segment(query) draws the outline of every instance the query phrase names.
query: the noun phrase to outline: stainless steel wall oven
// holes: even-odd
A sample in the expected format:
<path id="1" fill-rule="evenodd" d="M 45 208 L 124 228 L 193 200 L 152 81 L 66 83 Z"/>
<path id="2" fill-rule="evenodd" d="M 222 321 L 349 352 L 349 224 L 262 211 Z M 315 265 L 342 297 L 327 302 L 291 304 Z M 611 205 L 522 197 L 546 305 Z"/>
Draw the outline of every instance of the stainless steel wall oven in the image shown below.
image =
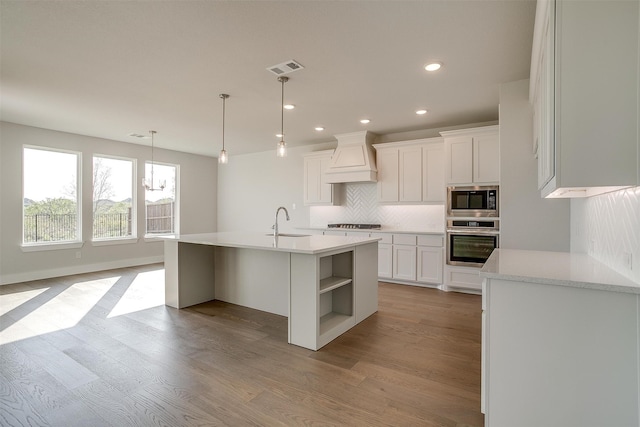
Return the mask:
<path id="1" fill-rule="evenodd" d="M 448 219 L 447 224 L 447 264 L 452 265 L 474 267 L 480 267 L 484 264 L 495 248 L 499 247 L 499 221 L 486 219 L 478 220 L 466 220 Z"/>

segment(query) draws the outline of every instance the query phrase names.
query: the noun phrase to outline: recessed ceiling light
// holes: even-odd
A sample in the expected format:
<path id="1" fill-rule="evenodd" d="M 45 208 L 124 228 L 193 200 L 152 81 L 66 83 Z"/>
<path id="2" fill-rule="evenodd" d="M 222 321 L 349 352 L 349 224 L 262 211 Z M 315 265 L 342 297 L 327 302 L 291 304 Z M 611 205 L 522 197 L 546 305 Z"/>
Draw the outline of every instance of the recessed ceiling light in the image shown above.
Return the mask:
<path id="1" fill-rule="evenodd" d="M 425 66 L 425 70 L 430 71 L 436 71 L 440 69 L 441 68 L 443 64 L 439 62 L 434 62 L 426 65 Z"/>
<path id="2" fill-rule="evenodd" d="M 291 104 L 286 104 L 285 106 L 284 104 L 284 109 L 291 110 L 295 108 L 295 105 Z"/>
<path id="3" fill-rule="evenodd" d="M 419 109 L 421 110 L 417 110 L 416 113 L 418 115 L 424 115 L 428 112 L 427 111 L 426 109 Z"/>
<path id="4" fill-rule="evenodd" d="M 366 124 L 370 123 L 370 119 L 361 119 L 360 122 L 362 124 Z"/>
<path id="5" fill-rule="evenodd" d="M 317 127 L 314 128 L 314 130 L 320 132 L 318 131 L 322 131 L 326 128 L 319 126 Z"/>

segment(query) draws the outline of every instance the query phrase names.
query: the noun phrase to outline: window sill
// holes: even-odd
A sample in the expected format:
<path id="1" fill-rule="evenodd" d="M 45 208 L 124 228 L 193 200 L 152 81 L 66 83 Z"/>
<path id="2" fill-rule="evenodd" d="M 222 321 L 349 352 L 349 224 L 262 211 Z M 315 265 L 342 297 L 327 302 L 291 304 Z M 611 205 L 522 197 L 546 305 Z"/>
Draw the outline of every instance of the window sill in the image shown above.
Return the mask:
<path id="1" fill-rule="evenodd" d="M 175 238 L 176 234 L 164 234 L 162 235 L 145 235 L 144 237 L 144 241 L 147 242 L 163 242 L 168 238 Z"/>
<path id="2" fill-rule="evenodd" d="M 133 244 L 138 243 L 139 239 L 136 237 L 131 237 L 129 238 L 122 238 L 106 239 L 94 240 L 91 242 L 92 246 L 105 246 L 114 245 L 129 244 Z"/>
<path id="3" fill-rule="evenodd" d="M 52 242 L 32 244 L 22 244 L 21 247 L 22 252 L 34 252 L 56 250 L 75 249 L 82 248 L 85 243 L 81 241 L 76 242 L 70 242 L 56 243 Z"/>

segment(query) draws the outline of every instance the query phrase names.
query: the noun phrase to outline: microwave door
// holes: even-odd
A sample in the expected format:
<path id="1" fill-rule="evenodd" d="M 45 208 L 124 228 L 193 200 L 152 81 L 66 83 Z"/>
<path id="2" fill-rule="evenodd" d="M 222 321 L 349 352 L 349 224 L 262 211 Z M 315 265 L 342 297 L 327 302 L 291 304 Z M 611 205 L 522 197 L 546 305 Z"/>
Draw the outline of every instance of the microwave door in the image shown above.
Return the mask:
<path id="1" fill-rule="evenodd" d="M 487 209 L 486 196 L 486 192 L 469 192 L 469 209 Z"/>
<path id="2" fill-rule="evenodd" d="M 453 205 L 452 208 L 457 210 L 464 209 L 469 209 L 469 192 L 463 191 L 457 191 L 453 193 L 452 202 Z"/>

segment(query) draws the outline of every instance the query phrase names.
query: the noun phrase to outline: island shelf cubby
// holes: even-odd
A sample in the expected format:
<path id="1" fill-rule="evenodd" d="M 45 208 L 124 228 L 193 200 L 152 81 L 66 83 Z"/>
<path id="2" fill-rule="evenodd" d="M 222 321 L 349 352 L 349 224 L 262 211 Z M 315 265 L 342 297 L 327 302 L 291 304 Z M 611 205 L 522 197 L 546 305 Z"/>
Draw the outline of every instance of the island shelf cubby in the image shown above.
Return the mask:
<path id="1" fill-rule="evenodd" d="M 320 269 L 320 276 L 318 292 L 319 298 L 319 329 L 318 333 L 321 338 L 329 334 L 344 323 L 353 323 L 354 309 L 353 266 L 354 250 L 350 251 L 319 257 Z"/>
<path id="2" fill-rule="evenodd" d="M 355 295 L 355 261 L 356 247 L 351 247 L 322 254 L 315 257 L 305 257 L 292 254 L 292 261 L 290 315 L 291 324 L 289 342 L 294 343 L 303 343 L 304 347 L 318 349 L 337 337 L 356 324 Z"/>

